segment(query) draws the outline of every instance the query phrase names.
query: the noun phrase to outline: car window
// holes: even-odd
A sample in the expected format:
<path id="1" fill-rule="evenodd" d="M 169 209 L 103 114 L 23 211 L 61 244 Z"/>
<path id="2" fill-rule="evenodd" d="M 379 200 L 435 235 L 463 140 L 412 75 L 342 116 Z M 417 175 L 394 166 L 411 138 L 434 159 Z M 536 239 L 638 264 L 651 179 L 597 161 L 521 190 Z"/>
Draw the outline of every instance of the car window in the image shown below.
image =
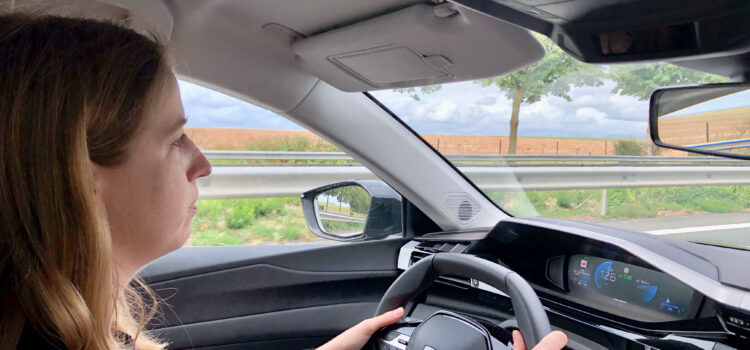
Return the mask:
<path id="1" fill-rule="evenodd" d="M 323 173 L 333 173 L 342 166 L 360 166 L 334 146 L 313 133 L 277 114 L 244 101 L 187 81 L 179 81 L 187 121 L 185 132 L 206 155 L 215 169 L 209 178 L 199 180 L 200 199 L 197 203 L 198 211 L 192 222 L 192 233 L 186 245 L 199 246 L 278 244 L 291 244 L 313 242 L 334 243 L 315 236 L 307 226 L 300 203 L 300 196 L 303 191 L 318 187 L 312 185 L 308 188 L 289 184 L 299 172 L 313 167 Z M 328 205 L 332 215 L 348 218 L 351 207 L 347 204 L 342 204 L 334 198 Z M 231 170 L 237 181 L 224 185 L 225 177 L 216 176 Z M 304 178 L 310 181 L 316 181 L 314 175 Z M 372 176 L 365 168 L 361 170 Z"/>
<path id="2" fill-rule="evenodd" d="M 544 216 L 596 223 L 704 243 L 745 248 L 750 247 L 750 187 L 743 185 L 750 176 L 750 162 L 703 156 L 658 147 L 651 143 L 648 134 L 649 95 L 657 87 L 722 82 L 727 79 L 664 63 L 632 64 L 607 66 L 584 64 L 569 56 L 545 38 L 540 37 L 547 49 L 547 55 L 540 62 L 516 72 L 492 78 L 417 88 L 376 91 L 371 94 L 403 120 L 477 185 L 499 207 L 513 216 Z M 706 125 L 706 139 L 711 139 L 711 129 Z"/>

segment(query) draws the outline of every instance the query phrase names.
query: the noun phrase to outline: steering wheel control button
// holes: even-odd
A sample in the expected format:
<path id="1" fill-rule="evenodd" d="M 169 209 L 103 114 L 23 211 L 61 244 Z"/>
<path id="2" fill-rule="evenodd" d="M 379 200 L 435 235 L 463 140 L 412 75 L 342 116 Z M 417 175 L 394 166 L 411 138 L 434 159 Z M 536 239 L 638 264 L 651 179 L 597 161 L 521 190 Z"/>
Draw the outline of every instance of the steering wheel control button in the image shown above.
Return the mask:
<path id="1" fill-rule="evenodd" d="M 438 347 L 446 349 L 469 350 L 491 350 L 491 338 L 489 333 L 486 328 L 477 322 L 467 317 L 446 311 L 441 310 L 435 313 L 428 318 L 419 326 L 415 330 L 406 349 L 421 350 L 434 349 Z"/>
<path id="2" fill-rule="evenodd" d="M 396 338 L 389 340 L 382 338 L 378 339 L 377 346 L 379 350 L 405 350 L 409 341 L 409 336 L 403 334 L 399 334 Z"/>

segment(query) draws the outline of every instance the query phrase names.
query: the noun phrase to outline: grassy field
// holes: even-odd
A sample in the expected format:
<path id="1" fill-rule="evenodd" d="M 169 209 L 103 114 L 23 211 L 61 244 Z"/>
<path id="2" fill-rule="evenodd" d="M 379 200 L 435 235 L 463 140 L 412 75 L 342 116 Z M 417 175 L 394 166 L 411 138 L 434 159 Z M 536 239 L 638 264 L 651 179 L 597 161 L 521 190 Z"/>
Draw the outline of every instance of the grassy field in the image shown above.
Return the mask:
<path id="1" fill-rule="evenodd" d="M 732 186 L 682 187 L 623 189 L 609 189 L 607 195 L 607 212 L 605 216 L 600 216 L 602 190 L 535 191 L 524 193 L 491 193 L 490 198 L 513 215 L 520 216 L 534 215 L 535 211 L 542 216 L 562 218 L 585 221 L 598 221 L 607 219 L 640 218 L 674 215 L 687 215 L 693 213 L 716 213 L 739 212 L 750 208 L 750 186 Z"/>

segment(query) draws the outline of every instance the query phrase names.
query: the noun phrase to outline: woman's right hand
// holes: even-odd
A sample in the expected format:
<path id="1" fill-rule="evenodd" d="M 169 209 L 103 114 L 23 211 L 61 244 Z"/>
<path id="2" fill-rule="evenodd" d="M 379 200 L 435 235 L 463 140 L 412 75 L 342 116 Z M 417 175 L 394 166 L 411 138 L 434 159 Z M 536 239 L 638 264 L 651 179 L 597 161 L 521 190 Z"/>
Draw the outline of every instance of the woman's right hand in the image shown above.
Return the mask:
<path id="1" fill-rule="evenodd" d="M 564 348 L 567 343 L 567 336 L 563 332 L 559 331 L 553 331 L 544 337 L 532 350 L 560 350 Z M 513 350 L 526 350 L 526 347 L 520 331 L 515 330 L 512 332 L 513 340 Z"/>

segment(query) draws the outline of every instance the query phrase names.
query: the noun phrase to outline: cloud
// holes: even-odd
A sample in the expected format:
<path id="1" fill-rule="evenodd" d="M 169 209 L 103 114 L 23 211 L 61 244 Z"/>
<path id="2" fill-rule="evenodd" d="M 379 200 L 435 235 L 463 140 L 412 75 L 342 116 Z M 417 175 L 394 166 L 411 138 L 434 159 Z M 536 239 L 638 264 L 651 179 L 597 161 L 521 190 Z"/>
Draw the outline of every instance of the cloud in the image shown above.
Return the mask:
<path id="1" fill-rule="evenodd" d="M 186 116 L 188 120 L 187 126 L 237 128 L 270 129 L 299 130 L 303 128 L 291 121 L 270 111 L 238 99 L 189 82 L 179 81 L 179 86 Z"/>
<path id="2" fill-rule="evenodd" d="M 607 116 L 606 114 L 594 108 L 590 107 L 584 107 L 576 110 L 576 115 L 578 116 L 596 118 L 602 118 Z"/>
<path id="3" fill-rule="evenodd" d="M 600 138 L 644 138 L 648 116 L 648 103 L 629 96 L 612 95 L 611 90 L 615 83 L 607 81 L 603 86 L 572 88 L 569 94 L 571 102 L 559 97 L 546 96 L 534 104 L 522 104 L 519 116 L 519 135 L 524 136 Z M 483 88 L 470 82 L 445 84 L 440 91 L 432 94 L 420 94 L 420 101 L 405 99 L 398 93 L 387 91 L 372 92 L 374 96 L 395 112 L 419 133 L 501 136 L 508 135 L 512 105 L 503 92 L 494 87 Z"/>
<path id="4" fill-rule="evenodd" d="M 610 92 L 615 83 L 607 81 L 603 86 L 572 88 L 569 94 L 571 101 L 552 96 L 546 96 L 534 104 L 522 104 L 519 116 L 519 136 L 601 138 L 645 138 L 648 116 L 648 103 L 629 96 L 614 95 Z M 512 104 L 504 92 L 493 86 L 484 88 L 471 82 L 444 84 L 441 90 L 430 94 L 420 94 L 420 101 L 416 101 L 408 94 L 387 90 L 371 92 L 374 96 L 419 133 L 497 136 L 508 135 Z M 180 81 L 180 87 L 189 126 L 299 130 L 303 128 L 285 118 L 251 104 L 191 83 Z"/>
<path id="5" fill-rule="evenodd" d="M 497 98 L 494 96 L 485 96 L 475 101 L 475 104 L 480 105 L 492 105 L 496 103 L 497 102 Z"/>

